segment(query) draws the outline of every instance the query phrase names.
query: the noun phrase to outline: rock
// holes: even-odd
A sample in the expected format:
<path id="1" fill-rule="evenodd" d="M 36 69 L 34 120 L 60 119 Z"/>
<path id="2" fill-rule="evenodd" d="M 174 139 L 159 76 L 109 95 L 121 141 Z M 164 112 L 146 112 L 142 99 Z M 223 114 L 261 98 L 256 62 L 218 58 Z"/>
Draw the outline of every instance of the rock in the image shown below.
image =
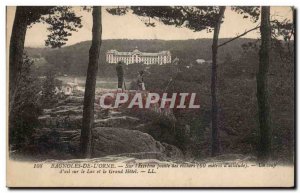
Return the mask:
<path id="1" fill-rule="evenodd" d="M 98 119 L 94 121 L 94 127 L 132 127 L 134 125 L 139 123 L 141 121 L 137 118 L 128 116 L 122 116 L 118 117 L 111 117 L 104 119 Z"/>
<path id="2" fill-rule="evenodd" d="M 120 128 L 103 128 L 99 127 L 92 130 L 93 134 L 93 157 L 99 157 L 109 155 L 113 155 L 125 153 L 153 152 L 161 152 L 165 149 L 160 142 L 156 141 L 148 134 L 133 130 L 129 130 Z"/>
<path id="3" fill-rule="evenodd" d="M 49 115 L 43 115 L 45 116 L 41 116 L 38 118 L 40 125 L 44 126 L 42 127 L 59 128 L 67 128 L 76 129 L 80 129 L 82 124 L 82 116 L 80 115 L 62 116 L 52 117 Z"/>
<path id="4" fill-rule="evenodd" d="M 44 114 L 46 115 L 52 112 L 52 109 L 43 109 Z"/>
<path id="5" fill-rule="evenodd" d="M 59 101 L 60 102 L 56 105 L 58 106 L 67 105 L 77 106 L 75 105 L 83 105 L 83 101 L 84 97 L 80 96 L 81 97 L 75 96 L 71 96 L 67 97 L 65 100 Z"/>
<path id="6" fill-rule="evenodd" d="M 56 111 L 49 113 L 51 117 L 52 115 L 52 117 L 63 116 L 78 115 L 82 115 L 83 110 L 74 108 L 72 109 L 68 109 Z"/>
<path id="7" fill-rule="evenodd" d="M 151 130 L 156 128 L 150 123 L 142 123 L 140 124 L 135 127 L 130 127 L 129 129 L 133 130 L 137 130 L 145 133 L 151 134 Z"/>
<path id="8" fill-rule="evenodd" d="M 59 124 L 57 124 L 59 120 L 57 120 L 59 119 L 55 117 L 51 117 L 50 115 L 46 115 L 42 116 L 38 117 L 38 118 L 40 125 L 42 125 L 44 127 L 54 127 L 58 125 Z"/>
<path id="9" fill-rule="evenodd" d="M 180 149 L 173 145 L 171 145 L 166 143 L 162 143 L 162 144 L 165 148 L 164 152 L 163 153 L 169 158 L 178 160 L 179 159 L 184 159 L 184 155 Z"/>
<path id="10" fill-rule="evenodd" d="M 82 105 L 78 106 L 64 105 L 60 106 L 59 106 L 52 109 L 52 113 L 53 111 L 68 110 L 80 110 L 81 109 L 82 111 L 83 107 Z"/>
<path id="11" fill-rule="evenodd" d="M 236 154 L 222 154 L 224 155 L 219 155 L 215 157 L 208 159 L 207 160 L 213 159 L 215 161 L 256 161 L 257 159 L 256 157 L 252 155 Z"/>
<path id="12" fill-rule="evenodd" d="M 78 115 L 76 116 L 69 116 L 66 120 L 66 125 L 68 128 L 77 129 L 81 129 L 82 125 L 82 115 Z"/>
<path id="13" fill-rule="evenodd" d="M 128 127 L 128 129 L 141 131 L 150 135 L 156 140 L 162 142 L 169 143 L 167 144 L 172 144 L 176 143 L 176 140 L 174 130 L 167 125 L 157 123 L 145 122 L 147 123 L 142 123 L 132 127 Z"/>
<path id="14" fill-rule="evenodd" d="M 134 130 L 138 130 L 142 132 L 147 133 L 152 136 L 155 140 L 160 141 L 162 144 L 166 149 L 164 153 L 165 154 L 169 157 L 173 159 L 173 158 L 178 159 L 182 159 L 185 157 L 183 153 L 179 148 L 175 146 L 176 145 L 179 143 L 177 139 L 176 138 L 176 132 L 178 132 L 179 134 L 178 130 L 176 131 L 172 130 L 172 128 L 163 128 L 158 125 L 155 125 L 150 123 L 146 124 L 148 123 L 144 124 L 141 124 L 133 128 Z M 180 136 L 184 136 L 182 135 L 184 134 L 180 133 Z M 170 145 L 173 144 L 175 144 L 174 145 Z"/>
<path id="15" fill-rule="evenodd" d="M 95 120 L 99 119 L 103 119 L 108 118 L 111 116 L 110 113 L 109 109 L 105 109 L 95 106 L 94 112 L 95 116 Z"/>
<path id="16" fill-rule="evenodd" d="M 184 158 L 183 153 L 177 147 L 164 143 L 157 142 L 151 135 L 135 130 L 130 130 L 122 128 L 99 127 L 92 130 L 92 157 L 115 156 L 120 156 L 131 157 L 139 159 L 175 160 L 180 160 Z M 81 131 L 79 129 L 75 130 L 71 130 L 66 128 L 58 128 L 54 129 L 48 128 L 44 128 L 40 129 L 36 129 L 33 136 L 33 144 L 40 154 L 54 150 L 61 153 L 67 153 L 71 155 L 78 155 L 80 144 L 80 135 Z"/>
<path id="17" fill-rule="evenodd" d="M 39 153 L 46 153 L 53 150 L 64 153 L 69 153 L 69 142 L 73 135 L 79 132 L 77 131 L 79 130 L 70 130 L 62 128 L 54 129 L 46 128 L 43 128 L 39 129 L 35 129 L 33 136 L 32 144 Z"/>
<path id="18" fill-rule="evenodd" d="M 99 127 L 92 130 L 93 136 L 93 143 L 92 157 L 101 157 L 110 155 L 117 156 L 133 157 L 139 159 L 147 159 L 170 160 L 179 160 L 184 159 L 184 156 L 180 149 L 172 145 L 165 143 L 161 143 L 157 141 L 150 135 L 136 130 L 130 130 L 121 128 Z M 70 151 L 79 152 L 80 132 L 74 135 L 70 142 Z"/>
<path id="19" fill-rule="evenodd" d="M 122 113 L 123 112 L 115 111 L 110 111 L 110 116 L 113 117 L 117 117 L 121 115 Z"/>
<path id="20" fill-rule="evenodd" d="M 82 96 L 69 96 L 65 101 L 65 102 L 76 103 L 83 103 L 84 97 Z"/>
<path id="21" fill-rule="evenodd" d="M 163 145 L 159 142 L 154 140 L 149 134 L 143 133 L 139 131 L 131 130 L 121 128 L 100 127 L 92 129 L 93 137 L 92 142 L 93 146 L 92 155 L 94 157 L 100 157 L 108 155 L 115 155 L 128 153 L 132 153 L 151 152 L 162 153 L 165 149 Z M 70 142 L 70 148 L 74 151 L 78 151 L 79 149 L 80 138 L 80 134 L 73 136 Z"/>

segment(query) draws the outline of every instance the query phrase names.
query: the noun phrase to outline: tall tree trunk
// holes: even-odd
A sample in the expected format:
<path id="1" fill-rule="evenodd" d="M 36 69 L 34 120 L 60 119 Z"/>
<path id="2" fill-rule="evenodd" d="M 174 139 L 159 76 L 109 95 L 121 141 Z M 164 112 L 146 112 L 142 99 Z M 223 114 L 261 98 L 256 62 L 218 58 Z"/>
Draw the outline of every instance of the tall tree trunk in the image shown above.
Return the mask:
<path id="1" fill-rule="evenodd" d="M 25 39 L 27 28 L 28 20 L 28 16 L 26 13 L 26 7 L 17 7 L 16 10 L 12 31 L 10 42 L 9 55 L 9 111 L 10 113 L 13 107 L 15 93 L 17 89 L 16 86 L 17 86 L 18 78 L 21 72 L 22 66 L 23 55 Z"/>
<path id="2" fill-rule="evenodd" d="M 218 155 L 219 153 L 219 144 L 218 123 L 218 108 L 216 96 L 216 92 L 217 74 L 217 62 L 218 42 L 220 29 L 226 6 L 221 6 L 220 9 L 217 22 L 214 28 L 213 40 L 212 49 L 212 61 L 211 82 L 211 104 L 212 102 L 211 108 L 211 112 L 212 132 L 212 153 L 211 151 L 212 156 Z"/>
<path id="3" fill-rule="evenodd" d="M 100 52 L 102 33 L 101 6 L 94 6 L 92 13 L 93 17 L 92 40 L 92 44 L 89 51 L 89 61 L 88 65 L 86 82 L 85 89 L 84 100 L 83 115 L 81 135 L 80 145 L 81 149 L 81 155 L 86 158 L 90 157 L 91 155 L 92 128 L 94 120 L 94 112 L 95 92 L 96 80 L 98 68 L 98 64 Z"/>
<path id="4" fill-rule="evenodd" d="M 261 44 L 259 54 L 259 70 L 257 74 L 257 99 L 258 103 L 259 123 L 260 130 L 259 151 L 259 158 L 264 160 L 269 158 L 271 153 L 271 141 L 272 133 L 270 125 L 268 95 L 267 76 L 269 65 L 270 50 L 271 42 L 271 37 L 270 14 L 270 7 L 263 6 L 261 12 L 261 25 L 260 29 L 261 35 Z"/>

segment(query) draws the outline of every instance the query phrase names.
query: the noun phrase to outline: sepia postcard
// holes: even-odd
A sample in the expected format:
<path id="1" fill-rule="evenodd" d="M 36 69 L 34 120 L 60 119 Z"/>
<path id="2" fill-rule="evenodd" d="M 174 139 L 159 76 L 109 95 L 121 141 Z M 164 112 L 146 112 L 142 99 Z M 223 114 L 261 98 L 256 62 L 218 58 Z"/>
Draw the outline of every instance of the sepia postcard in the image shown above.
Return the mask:
<path id="1" fill-rule="evenodd" d="M 6 31 L 7 85 L 8 100 L 7 105 L 7 187 L 79 187 L 112 188 L 128 187 L 137 188 L 295 188 L 295 25 L 296 9 L 291 6 L 110 6 L 6 6 Z"/>

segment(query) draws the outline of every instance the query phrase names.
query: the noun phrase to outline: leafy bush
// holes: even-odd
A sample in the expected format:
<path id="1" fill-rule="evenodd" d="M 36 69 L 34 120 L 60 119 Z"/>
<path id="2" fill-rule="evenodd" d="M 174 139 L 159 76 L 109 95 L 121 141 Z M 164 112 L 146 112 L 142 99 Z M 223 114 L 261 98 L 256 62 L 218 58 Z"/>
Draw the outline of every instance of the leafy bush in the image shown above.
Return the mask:
<path id="1" fill-rule="evenodd" d="M 39 93 L 41 86 L 39 79 L 32 73 L 31 68 L 33 64 L 33 61 L 25 55 L 23 57 L 23 62 L 20 79 L 18 81 L 16 86 L 16 90 L 13 107 L 10 111 L 9 122 L 9 134 L 10 144 L 16 146 L 17 148 L 22 147 L 22 144 L 27 143 L 30 139 L 34 127 L 38 126 L 38 117 L 42 112 L 41 106 L 39 104 Z"/>

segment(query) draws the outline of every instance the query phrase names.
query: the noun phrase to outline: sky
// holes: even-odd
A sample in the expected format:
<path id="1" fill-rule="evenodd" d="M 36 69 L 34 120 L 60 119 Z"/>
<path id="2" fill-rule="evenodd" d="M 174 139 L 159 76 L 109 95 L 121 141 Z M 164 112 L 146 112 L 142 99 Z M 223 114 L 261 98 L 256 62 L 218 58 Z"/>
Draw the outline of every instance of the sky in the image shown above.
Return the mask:
<path id="1" fill-rule="evenodd" d="M 156 21 L 156 27 L 146 27 L 139 17 L 130 13 L 123 16 L 114 16 L 106 12 L 103 6 L 102 15 L 102 22 L 103 30 L 102 39 L 152 39 L 177 40 L 207 38 L 212 38 L 213 33 L 207 33 L 205 30 L 200 32 L 193 32 L 192 30 L 182 27 L 181 28 L 165 25 Z M 236 13 L 227 7 L 225 12 L 224 23 L 222 24 L 219 37 L 222 38 L 232 38 L 258 25 L 258 23 L 251 22 L 250 19 L 243 19 L 243 16 Z M 83 27 L 76 32 L 70 37 L 68 39 L 67 45 L 72 45 L 87 40 L 91 40 L 92 20 L 92 16 L 91 12 L 82 11 L 80 7 L 74 7 L 74 11 L 79 15 L 82 16 L 82 21 Z M 25 42 L 25 47 L 45 47 L 45 40 L 47 36 L 47 25 L 39 23 L 40 24 L 35 24 L 29 29 L 27 31 Z M 292 12 L 290 7 L 271 7 L 271 19 L 275 18 L 279 20 L 288 19 L 292 20 Z M 7 38 L 10 38 L 15 11 L 15 7 L 7 7 Z M 247 34 L 244 38 L 255 38 L 259 37 L 259 31 L 257 30 Z"/>

